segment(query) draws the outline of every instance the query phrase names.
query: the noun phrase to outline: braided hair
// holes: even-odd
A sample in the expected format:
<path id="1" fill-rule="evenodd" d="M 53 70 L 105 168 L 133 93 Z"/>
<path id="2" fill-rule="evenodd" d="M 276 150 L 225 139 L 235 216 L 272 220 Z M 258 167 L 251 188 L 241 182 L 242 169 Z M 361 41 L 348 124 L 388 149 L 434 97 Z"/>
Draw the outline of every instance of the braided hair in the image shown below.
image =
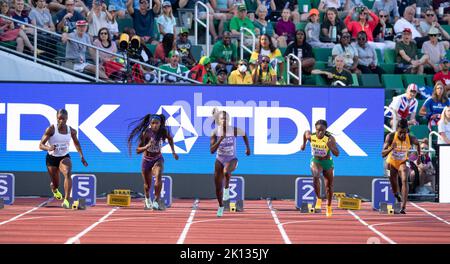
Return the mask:
<path id="1" fill-rule="evenodd" d="M 148 114 L 143 117 L 130 123 L 128 127 L 132 129 L 130 134 L 128 138 L 128 147 L 130 155 L 131 155 L 131 148 L 134 140 L 137 136 L 142 137 L 142 136 L 149 126 L 151 122 L 151 120 L 156 119 L 160 120 L 160 127 L 156 134 L 156 141 L 162 140 L 165 141 L 167 137 L 168 133 L 168 131 L 165 124 L 166 120 L 165 116 L 161 114 L 160 115 L 154 114 Z"/>

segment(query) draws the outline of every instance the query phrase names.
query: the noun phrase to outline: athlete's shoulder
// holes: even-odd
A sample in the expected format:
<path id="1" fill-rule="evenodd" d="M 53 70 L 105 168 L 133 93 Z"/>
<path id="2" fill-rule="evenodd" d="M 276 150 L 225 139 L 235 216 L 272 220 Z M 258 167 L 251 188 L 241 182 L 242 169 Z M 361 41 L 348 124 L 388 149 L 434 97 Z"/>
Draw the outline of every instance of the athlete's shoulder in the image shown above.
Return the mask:
<path id="1" fill-rule="evenodd" d="M 325 136 L 329 138 L 333 137 L 331 133 L 329 131 L 325 131 Z"/>

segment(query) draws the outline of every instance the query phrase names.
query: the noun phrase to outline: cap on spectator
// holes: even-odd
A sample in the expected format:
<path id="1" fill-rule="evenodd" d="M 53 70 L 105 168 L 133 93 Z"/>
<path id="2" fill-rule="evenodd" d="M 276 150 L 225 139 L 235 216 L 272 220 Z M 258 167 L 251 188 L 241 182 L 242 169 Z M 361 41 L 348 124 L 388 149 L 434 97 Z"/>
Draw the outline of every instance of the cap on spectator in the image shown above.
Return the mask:
<path id="1" fill-rule="evenodd" d="M 79 20 L 76 22 L 76 26 L 87 26 L 88 24 L 86 20 Z"/>
<path id="2" fill-rule="evenodd" d="M 412 33 L 411 29 L 409 28 L 405 28 L 403 31 L 403 33 Z"/>
<path id="3" fill-rule="evenodd" d="M 112 11 L 116 11 L 117 7 L 116 9 L 115 5 L 109 5 L 108 7 L 108 11 L 111 12 Z"/>
<path id="4" fill-rule="evenodd" d="M 245 4 L 243 4 L 238 7 L 238 11 L 247 11 Z"/>
<path id="5" fill-rule="evenodd" d="M 172 50 L 171 52 L 170 50 L 168 57 L 171 58 L 174 56 L 178 56 L 179 58 L 180 54 L 178 51 L 174 50 Z"/>
<path id="6" fill-rule="evenodd" d="M 309 16 L 315 15 L 319 15 L 319 13 L 318 9 L 314 8 L 312 8 L 309 12 Z"/>
<path id="7" fill-rule="evenodd" d="M 418 88 L 416 84 L 412 83 L 408 85 L 407 90 L 408 91 L 416 91 L 417 93 L 418 89 Z"/>
<path id="8" fill-rule="evenodd" d="M 440 63 L 442 64 L 446 63 L 450 63 L 450 59 L 443 57 L 445 58 L 441 59 Z"/>
<path id="9" fill-rule="evenodd" d="M 164 1 L 162 4 L 163 8 L 165 6 L 171 6 L 171 2 L 169 1 Z"/>
<path id="10" fill-rule="evenodd" d="M 189 30 L 186 28 L 184 27 L 183 26 L 180 30 L 179 34 L 184 34 L 185 33 L 189 34 Z"/>
<path id="11" fill-rule="evenodd" d="M 219 70 L 218 68 L 217 75 L 221 75 L 219 74 L 224 73 L 228 75 L 228 73 L 226 69 L 222 68 L 220 68 Z"/>
<path id="12" fill-rule="evenodd" d="M 440 33 L 438 29 L 437 28 L 433 26 L 434 27 L 431 27 L 428 33 L 430 35 L 436 35 Z"/>
<path id="13" fill-rule="evenodd" d="M 199 64 L 203 65 L 207 65 L 207 64 L 211 63 L 211 59 L 207 56 L 204 56 L 200 59 Z"/>

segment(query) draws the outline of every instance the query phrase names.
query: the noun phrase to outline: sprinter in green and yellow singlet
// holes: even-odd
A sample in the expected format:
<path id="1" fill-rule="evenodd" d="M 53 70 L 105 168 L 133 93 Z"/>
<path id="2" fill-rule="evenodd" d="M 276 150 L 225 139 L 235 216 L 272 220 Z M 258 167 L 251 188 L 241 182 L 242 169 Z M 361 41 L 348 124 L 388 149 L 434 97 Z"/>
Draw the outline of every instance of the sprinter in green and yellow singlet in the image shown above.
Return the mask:
<path id="1" fill-rule="evenodd" d="M 323 174 L 325 183 L 327 204 L 326 213 L 327 218 L 332 216 L 332 207 L 331 207 L 333 192 L 334 168 L 333 159 L 332 161 L 331 152 L 336 158 L 339 154 L 339 151 L 337 147 L 335 138 L 327 130 L 327 122 L 324 120 L 318 120 L 315 124 L 316 133 L 312 133 L 309 130 L 305 131 L 303 138 L 303 143 L 301 147 L 302 152 L 305 149 L 307 141 L 310 141 L 312 157 L 310 166 L 314 182 L 314 189 L 317 196 L 316 209 L 321 209 L 320 182 L 320 175 Z"/>

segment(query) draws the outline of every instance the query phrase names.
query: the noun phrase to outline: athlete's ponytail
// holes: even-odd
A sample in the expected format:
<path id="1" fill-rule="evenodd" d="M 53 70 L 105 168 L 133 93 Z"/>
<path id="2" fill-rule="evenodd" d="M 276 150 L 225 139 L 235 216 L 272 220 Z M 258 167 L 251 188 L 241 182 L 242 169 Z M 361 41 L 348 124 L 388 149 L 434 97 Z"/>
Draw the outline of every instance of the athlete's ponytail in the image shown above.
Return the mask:
<path id="1" fill-rule="evenodd" d="M 129 129 L 132 127 L 133 127 L 130 134 L 128 138 L 128 147 L 130 155 L 131 155 L 131 148 L 135 137 L 142 134 L 147 128 L 149 126 L 150 122 L 150 117 L 152 116 L 151 114 L 147 114 L 142 118 L 137 120 L 130 123 L 128 127 Z"/>

